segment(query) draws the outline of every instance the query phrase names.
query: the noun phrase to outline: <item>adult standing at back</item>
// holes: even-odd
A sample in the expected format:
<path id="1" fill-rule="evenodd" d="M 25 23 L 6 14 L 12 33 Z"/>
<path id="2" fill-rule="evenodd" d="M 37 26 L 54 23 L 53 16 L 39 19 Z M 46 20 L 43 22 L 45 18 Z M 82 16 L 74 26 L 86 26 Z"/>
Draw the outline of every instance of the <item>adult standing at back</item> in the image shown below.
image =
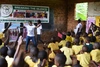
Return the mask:
<path id="1" fill-rule="evenodd" d="M 39 41 L 44 44 L 45 43 L 41 40 L 42 28 L 41 20 L 38 20 L 37 22 L 37 26 L 39 26 L 37 29 L 37 45 Z"/>
<path id="2" fill-rule="evenodd" d="M 76 27 L 76 34 L 80 34 L 79 35 L 81 34 L 82 26 L 81 20 L 79 18 L 78 23 Z"/>

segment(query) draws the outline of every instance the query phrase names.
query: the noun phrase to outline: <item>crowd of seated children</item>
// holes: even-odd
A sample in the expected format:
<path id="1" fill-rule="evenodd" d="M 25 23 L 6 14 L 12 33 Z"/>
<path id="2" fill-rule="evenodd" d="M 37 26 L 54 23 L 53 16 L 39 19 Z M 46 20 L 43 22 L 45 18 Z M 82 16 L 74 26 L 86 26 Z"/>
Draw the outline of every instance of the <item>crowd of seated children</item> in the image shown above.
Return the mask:
<path id="1" fill-rule="evenodd" d="M 76 33 L 76 35 L 71 31 L 72 32 L 67 32 L 67 34 L 63 36 L 60 42 L 56 41 L 54 37 L 52 39 L 51 37 L 51 42 L 47 45 L 46 45 L 47 47 L 46 48 L 50 50 L 48 52 L 46 49 L 40 50 L 36 47 L 32 45 L 30 47 L 30 53 L 26 55 L 23 52 L 21 48 L 22 43 L 23 41 L 23 37 L 19 34 L 13 47 L 4 46 L 9 44 L 9 35 L 6 39 L 8 40 L 5 42 L 4 41 L 5 45 L 1 47 L 0 48 L 0 67 L 100 67 L 100 40 L 99 40 L 100 35 L 100 31 L 98 28 L 98 31 L 89 31 L 89 33 L 82 33 L 81 35 L 77 35 Z M 2 40 L 1 38 L 0 43 L 2 46 Z M 9 24 L 8 27 L 9 28 L 11 24 Z M 92 33 L 95 32 L 95 34 Z M 49 63 L 52 62 L 52 64 Z M 49 52 L 50 51 L 52 52 Z"/>

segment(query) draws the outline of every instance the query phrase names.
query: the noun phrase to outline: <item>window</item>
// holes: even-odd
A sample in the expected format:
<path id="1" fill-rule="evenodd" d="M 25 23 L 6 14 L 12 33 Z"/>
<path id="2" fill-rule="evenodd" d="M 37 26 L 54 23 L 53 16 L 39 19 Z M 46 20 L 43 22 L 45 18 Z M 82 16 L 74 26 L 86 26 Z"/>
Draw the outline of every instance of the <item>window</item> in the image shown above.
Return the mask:
<path id="1" fill-rule="evenodd" d="M 87 13 L 88 7 L 88 3 L 77 3 L 75 7 L 76 7 L 75 10 L 75 20 L 76 20 L 80 19 L 85 21 L 86 19 L 87 21 Z"/>

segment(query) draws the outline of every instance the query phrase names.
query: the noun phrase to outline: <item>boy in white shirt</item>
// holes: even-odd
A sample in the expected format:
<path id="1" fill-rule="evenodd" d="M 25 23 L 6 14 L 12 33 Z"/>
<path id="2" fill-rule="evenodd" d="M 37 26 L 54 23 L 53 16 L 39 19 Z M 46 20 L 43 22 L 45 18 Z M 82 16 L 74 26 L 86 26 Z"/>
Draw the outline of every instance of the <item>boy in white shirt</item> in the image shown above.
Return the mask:
<path id="1" fill-rule="evenodd" d="M 43 43 L 44 45 L 44 43 L 41 39 L 42 30 L 41 32 L 42 28 L 41 20 L 38 20 L 37 27 L 39 24 L 39 27 L 37 29 L 37 45 L 39 41 Z"/>

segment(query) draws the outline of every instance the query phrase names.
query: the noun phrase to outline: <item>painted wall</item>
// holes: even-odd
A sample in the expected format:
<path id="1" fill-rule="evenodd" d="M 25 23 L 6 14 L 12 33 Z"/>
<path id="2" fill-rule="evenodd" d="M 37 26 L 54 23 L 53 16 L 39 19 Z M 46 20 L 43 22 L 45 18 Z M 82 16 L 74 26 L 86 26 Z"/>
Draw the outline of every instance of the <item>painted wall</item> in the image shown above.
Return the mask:
<path id="1" fill-rule="evenodd" d="M 88 3 L 88 16 L 91 17 L 100 16 L 100 2 L 92 2 Z"/>

